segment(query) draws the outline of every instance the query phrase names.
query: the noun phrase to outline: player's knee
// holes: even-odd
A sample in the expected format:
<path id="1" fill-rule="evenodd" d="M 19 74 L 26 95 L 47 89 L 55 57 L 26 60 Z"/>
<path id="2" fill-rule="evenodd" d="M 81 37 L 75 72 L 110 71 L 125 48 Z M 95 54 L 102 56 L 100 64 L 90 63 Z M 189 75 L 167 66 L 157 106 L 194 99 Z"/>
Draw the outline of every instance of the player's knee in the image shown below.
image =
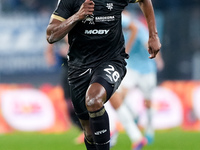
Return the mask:
<path id="1" fill-rule="evenodd" d="M 87 98 L 86 96 L 86 106 L 88 110 L 88 111 L 92 112 L 98 110 L 103 107 L 103 100 L 100 98 L 95 98 L 97 97 L 92 98 L 88 96 Z"/>
<path id="2" fill-rule="evenodd" d="M 86 94 L 85 103 L 88 110 L 88 111 L 92 112 L 98 110 L 103 107 L 103 105 L 106 100 L 106 96 L 107 96 L 105 88 L 100 84 L 98 83 L 94 83 L 90 85 Z"/>

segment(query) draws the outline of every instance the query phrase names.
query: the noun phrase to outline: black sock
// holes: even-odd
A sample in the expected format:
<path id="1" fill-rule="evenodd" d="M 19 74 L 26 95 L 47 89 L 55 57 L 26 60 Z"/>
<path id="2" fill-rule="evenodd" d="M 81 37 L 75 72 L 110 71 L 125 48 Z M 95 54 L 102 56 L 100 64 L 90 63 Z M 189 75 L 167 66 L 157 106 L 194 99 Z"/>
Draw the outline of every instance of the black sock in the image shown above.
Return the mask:
<path id="1" fill-rule="evenodd" d="M 96 145 L 95 144 L 90 142 L 85 138 L 84 140 L 86 148 L 88 149 L 86 150 L 97 150 Z"/>
<path id="2" fill-rule="evenodd" d="M 110 148 L 110 135 L 109 122 L 109 118 L 107 113 L 104 107 L 103 106 L 100 110 L 93 112 L 89 112 L 90 119 L 90 123 L 92 128 L 94 139 L 97 149 L 98 150 L 109 150 Z"/>

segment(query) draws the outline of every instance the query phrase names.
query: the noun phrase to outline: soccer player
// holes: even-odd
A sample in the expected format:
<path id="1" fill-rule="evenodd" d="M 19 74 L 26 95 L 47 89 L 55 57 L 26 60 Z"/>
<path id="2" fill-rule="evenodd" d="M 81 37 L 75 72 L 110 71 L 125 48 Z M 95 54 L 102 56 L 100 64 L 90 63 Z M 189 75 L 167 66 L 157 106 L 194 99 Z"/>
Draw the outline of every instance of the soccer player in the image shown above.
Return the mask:
<path id="1" fill-rule="evenodd" d="M 153 91 L 156 86 L 156 71 L 157 73 L 156 64 L 157 64 L 159 70 L 163 68 L 163 61 L 160 53 L 159 52 L 155 59 L 149 59 L 147 49 L 148 37 L 149 37 L 147 28 L 135 15 L 135 19 L 128 11 L 123 11 L 122 16 L 122 22 L 123 32 L 125 36 L 126 46 L 126 52 L 129 53 L 130 57 L 127 61 L 127 73 L 122 82 L 119 89 L 114 94 L 111 98 L 110 101 L 111 104 L 116 111 L 119 119 L 124 127 L 130 139 L 133 144 L 133 148 L 138 149 L 143 147 L 147 142 L 150 143 L 152 142 L 154 136 L 154 132 L 152 124 L 151 99 L 151 95 Z M 135 114 L 130 105 L 128 105 L 126 100 L 126 96 L 130 90 L 137 86 L 140 88 L 143 93 L 145 100 L 145 105 L 147 109 L 147 124 L 145 128 L 145 132 L 147 140 L 145 139 L 134 121 Z"/>
<path id="2" fill-rule="evenodd" d="M 154 12 L 151 0 L 115 0 L 105 1 L 93 0 L 95 1 L 87 0 L 59 0 L 58 5 L 56 9 L 51 17 L 50 22 L 47 28 L 47 42 L 52 43 L 58 41 L 68 34 L 70 48 L 68 54 L 69 58 L 68 62 L 69 68 L 69 82 L 71 90 L 71 95 L 74 108 L 83 128 L 85 136 L 85 143 L 87 150 L 110 150 L 109 140 L 110 142 L 109 120 L 108 115 L 104 107 L 104 103 L 106 103 L 119 86 L 126 73 L 126 64 L 125 60 L 128 56 L 125 51 L 121 22 L 121 13 L 128 4 L 130 2 L 139 2 L 140 7 L 144 13 L 149 27 L 149 41 L 148 45 L 149 49 L 150 57 L 154 58 L 160 49 L 161 46 L 156 27 Z"/>

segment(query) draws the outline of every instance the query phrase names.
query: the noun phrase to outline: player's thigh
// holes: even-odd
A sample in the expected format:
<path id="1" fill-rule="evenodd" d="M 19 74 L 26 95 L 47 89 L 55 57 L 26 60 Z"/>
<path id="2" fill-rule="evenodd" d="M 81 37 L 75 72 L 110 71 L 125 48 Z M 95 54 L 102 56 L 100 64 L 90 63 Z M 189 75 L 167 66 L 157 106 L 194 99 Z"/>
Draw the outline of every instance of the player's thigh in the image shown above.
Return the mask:
<path id="1" fill-rule="evenodd" d="M 72 71 L 72 75 L 68 76 L 70 77 L 69 79 L 70 85 L 71 99 L 76 113 L 79 119 L 86 120 L 90 119 L 89 118 L 87 109 L 85 105 L 85 95 L 88 88 L 90 84 L 91 76 L 91 71 L 87 71 L 87 69 L 79 70 L 81 69 L 77 70 L 73 73 Z"/>
<path id="2" fill-rule="evenodd" d="M 95 83 L 96 82 L 100 84 L 105 88 L 107 95 L 107 101 L 117 89 L 119 86 L 126 73 L 125 63 L 123 63 L 119 61 L 110 61 L 108 62 L 102 63 L 102 64 L 98 66 L 95 70 L 92 78 L 91 83 Z"/>

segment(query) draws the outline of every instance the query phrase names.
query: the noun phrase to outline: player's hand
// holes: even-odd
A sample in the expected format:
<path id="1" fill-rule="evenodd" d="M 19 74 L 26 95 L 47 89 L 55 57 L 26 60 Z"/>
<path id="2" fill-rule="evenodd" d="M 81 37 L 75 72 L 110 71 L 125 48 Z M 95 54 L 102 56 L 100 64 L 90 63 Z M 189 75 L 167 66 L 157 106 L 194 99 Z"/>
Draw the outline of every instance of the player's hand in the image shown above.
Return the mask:
<path id="1" fill-rule="evenodd" d="M 155 36 L 151 36 L 149 37 L 148 46 L 148 51 L 150 55 L 149 57 L 150 59 L 155 58 L 158 52 L 160 51 L 161 45 L 159 38 L 157 34 L 153 35 Z"/>
<path id="2" fill-rule="evenodd" d="M 88 15 L 92 15 L 94 11 L 94 7 L 95 3 L 91 0 L 85 0 L 85 1 L 81 6 L 78 12 L 77 13 L 79 20 L 84 20 Z"/>

